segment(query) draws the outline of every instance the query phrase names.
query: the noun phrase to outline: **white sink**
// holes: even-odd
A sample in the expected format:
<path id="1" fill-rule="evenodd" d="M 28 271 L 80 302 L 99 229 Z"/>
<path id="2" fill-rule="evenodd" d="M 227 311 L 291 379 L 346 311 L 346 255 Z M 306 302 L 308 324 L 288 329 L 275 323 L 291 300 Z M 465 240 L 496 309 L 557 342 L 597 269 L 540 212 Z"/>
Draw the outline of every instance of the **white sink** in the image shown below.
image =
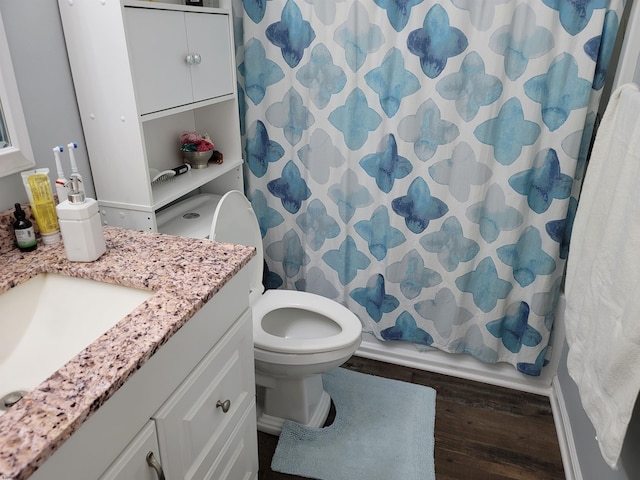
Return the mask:
<path id="1" fill-rule="evenodd" d="M 152 296 L 153 292 L 94 281 L 47 273 L 42 273 L 0 295 L 0 397 L 17 390 L 29 391 L 33 389 L 147 299 Z"/>

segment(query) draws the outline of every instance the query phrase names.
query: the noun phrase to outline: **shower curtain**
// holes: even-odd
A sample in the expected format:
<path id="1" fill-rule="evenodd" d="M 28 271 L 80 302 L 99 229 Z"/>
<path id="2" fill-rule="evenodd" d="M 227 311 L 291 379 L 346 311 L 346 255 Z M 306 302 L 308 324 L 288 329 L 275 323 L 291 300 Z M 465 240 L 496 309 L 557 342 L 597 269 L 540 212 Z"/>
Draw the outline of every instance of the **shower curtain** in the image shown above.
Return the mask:
<path id="1" fill-rule="evenodd" d="M 234 0 L 239 91 L 246 165 L 246 193 L 259 220 L 265 251 L 267 286 L 313 292 L 338 301 L 357 314 L 367 332 L 384 341 L 403 341 L 452 353 L 467 353 L 484 362 L 508 362 L 527 375 L 539 375 L 549 352 L 549 340 L 568 247 L 568 239 L 599 100 L 624 4 L 619 0 Z"/>

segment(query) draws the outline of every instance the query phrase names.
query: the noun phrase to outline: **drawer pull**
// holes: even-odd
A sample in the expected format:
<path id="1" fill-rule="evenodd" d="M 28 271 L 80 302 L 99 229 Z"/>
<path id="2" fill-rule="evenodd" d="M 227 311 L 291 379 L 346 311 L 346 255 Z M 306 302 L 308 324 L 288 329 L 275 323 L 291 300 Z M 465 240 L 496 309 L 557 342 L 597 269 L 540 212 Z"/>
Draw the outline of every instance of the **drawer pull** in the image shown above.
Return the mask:
<path id="1" fill-rule="evenodd" d="M 149 451 L 146 456 L 146 460 L 148 465 L 155 470 L 158 480 L 165 480 L 165 476 L 161 465 L 154 455 L 152 451 Z"/>
<path id="2" fill-rule="evenodd" d="M 216 404 L 216 407 L 222 409 L 223 413 L 227 413 L 229 411 L 231 403 L 228 399 L 223 402 L 219 400 Z"/>

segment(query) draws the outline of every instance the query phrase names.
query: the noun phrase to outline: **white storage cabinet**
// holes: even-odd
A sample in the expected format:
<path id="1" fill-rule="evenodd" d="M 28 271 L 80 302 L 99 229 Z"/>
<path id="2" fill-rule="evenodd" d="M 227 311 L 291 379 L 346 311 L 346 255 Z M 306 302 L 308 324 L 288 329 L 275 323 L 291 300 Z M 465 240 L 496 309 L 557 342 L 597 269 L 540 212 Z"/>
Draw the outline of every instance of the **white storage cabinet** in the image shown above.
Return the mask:
<path id="1" fill-rule="evenodd" d="M 59 6 L 73 79 L 103 224 L 157 232 L 156 213 L 164 207 L 195 193 L 223 194 L 232 189 L 243 190 L 242 155 L 233 45 L 233 25 L 230 0 L 221 0 L 217 8 L 193 7 L 169 3 L 131 0 L 59 0 Z M 210 134 L 216 149 L 224 155 L 224 162 L 178 176 L 169 182 L 151 186 L 150 168 L 161 171 L 181 165 L 183 161 L 179 149 L 179 136 L 184 130 Z"/>

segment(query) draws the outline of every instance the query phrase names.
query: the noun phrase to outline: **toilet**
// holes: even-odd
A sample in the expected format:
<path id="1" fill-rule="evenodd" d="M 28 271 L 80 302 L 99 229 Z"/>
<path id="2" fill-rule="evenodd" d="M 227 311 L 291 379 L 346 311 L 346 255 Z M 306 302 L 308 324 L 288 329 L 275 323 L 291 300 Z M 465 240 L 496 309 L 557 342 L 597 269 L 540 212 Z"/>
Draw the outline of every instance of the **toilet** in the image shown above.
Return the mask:
<path id="1" fill-rule="evenodd" d="M 192 225 L 208 221 L 213 211 L 208 238 L 215 241 L 254 246 L 258 254 L 247 265 L 250 275 L 249 303 L 252 309 L 258 421 L 258 430 L 278 436 L 286 418 L 311 427 L 320 427 L 325 423 L 332 401 L 322 386 L 322 373 L 341 365 L 355 352 L 361 341 L 361 322 L 351 311 L 337 302 L 312 293 L 284 290 L 264 290 L 262 283 L 263 259 L 262 238 L 258 222 L 250 203 L 241 191 L 231 191 L 222 196 L 207 194 L 196 195 L 158 216 L 158 232 L 179 234 L 188 230 L 190 236 L 204 237 L 202 227 L 196 228 Z M 188 222 L 192 219 L 203 219 L 199 222 Z"/>

